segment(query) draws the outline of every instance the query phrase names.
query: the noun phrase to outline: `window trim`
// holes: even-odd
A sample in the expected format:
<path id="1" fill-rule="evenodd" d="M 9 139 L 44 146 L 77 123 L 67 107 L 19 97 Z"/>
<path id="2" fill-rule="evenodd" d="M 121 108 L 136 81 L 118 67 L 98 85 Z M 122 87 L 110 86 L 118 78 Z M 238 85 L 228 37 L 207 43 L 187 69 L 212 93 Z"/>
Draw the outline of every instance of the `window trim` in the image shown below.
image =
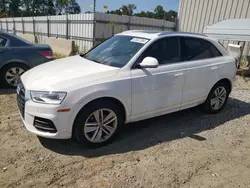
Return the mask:
<path id="1" fill-rule="evenodd" d="M 181 59 L 181 49 L 180 40 L 180 36 L 167 36 L 159 38 L 151 43 L 140 55 L 136 60 L 134 64 L 132 65 L 131 70 L 134 69 L 138 69 L 137 65 L 140 63 L 139 60 L 143 55 L 146 51 L 148 49 L 155 43 L 161 41 L 159 40 L 164 40 L 168 38 L 177 38 L 178 40 L 178 50 L 179 54 L 178 54 L 180 57 Z M 170 64 L 179 63 L 182 61 L 177 61 L 179 62 L 174 62 L 163 64 L 159 64 L 159 67 L 168 65 Z"/>
<path id="2" fill-rule="evenodd" d="M 220 51 L 214 44 L 210 42 L 212 46 L 213 48 L 214 46 L 214 48 L 220 55 L 221 56 L 212 57 L 215 58 L 223 56 L 223 55 Z M 211 50 L 211 49 L 210 48 L 210 50 Z"/>
<path id="3" fill-rule="evenodd" d="M 9 44 L 10 43 L 9 39 L 0 35 L 0 38 L 2 38 L 6 40 L 6 42 L 5 46 L 1 47 L 0 48 L 6 48 Z"/>
<path id="4" fill-rule="evenodd" d="M 220 55 L 221 56 L 207 58 L 203 59 L 191 60 L 184 60 L 180 59 L 180 61 L 167 64 L 159 64 L 159 67 L 176 63 L 187 63 L 193 61 L 191 62 L 207 60 L 216 58 L 220 58 L 224 56 L 223 55 L 219 49 L 210 41 L 203 38 L 188 36 L 178 36 L 174 35 L 176 36 L 167 36 L 160 38 L 156 40 L 147 47 L 136 60 L 134 64 L 132 65 L 131 70 L 134 69 L 138 69 L 137 65 L 140 63 L 139 60 L 145 51 L 154 44 L 154 43 L 160 41 L 158 40 L 163 40 L 167 38 L 173 37 L 177 37 L 178 39 L 179 52 L 180 58 L 182 58 L 182 54 L 181 39 L 184 38 L 188 38 L 202 40 L 209 43 L 211 45 L 217 50 Z M 210 51 L 211 53 L 211 50 Z"/>

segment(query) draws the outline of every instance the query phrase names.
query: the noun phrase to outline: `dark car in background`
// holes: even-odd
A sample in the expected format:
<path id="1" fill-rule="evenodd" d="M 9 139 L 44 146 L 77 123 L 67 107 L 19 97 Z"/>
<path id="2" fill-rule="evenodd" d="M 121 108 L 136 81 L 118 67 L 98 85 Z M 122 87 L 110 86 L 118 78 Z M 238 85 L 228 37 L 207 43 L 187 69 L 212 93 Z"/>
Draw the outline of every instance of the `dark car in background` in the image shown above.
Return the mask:
<path id="1" fill-rule="evenodd" d="M 53 60 L 53 55 L 52 50 L 50 46 L 45 44 L 34 44 L 27 41 L 15 35 L 0 31 L 0 80 L 1 86 L 16 88 L 18 80 L 21 74 L 22 74 L 29 69 L 41 64 Z"/>

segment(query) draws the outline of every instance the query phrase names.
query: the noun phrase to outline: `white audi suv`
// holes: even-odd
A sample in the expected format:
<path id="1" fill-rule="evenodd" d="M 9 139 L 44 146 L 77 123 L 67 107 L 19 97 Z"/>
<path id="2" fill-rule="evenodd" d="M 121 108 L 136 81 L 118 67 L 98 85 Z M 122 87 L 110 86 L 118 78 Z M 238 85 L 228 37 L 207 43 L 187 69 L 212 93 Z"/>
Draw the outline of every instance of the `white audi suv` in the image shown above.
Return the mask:
<path id="1" fill-rule="evenodd" d="M 78 55 L 50 62 L 33 68 L 22 75 L 17 90 L 17 99 L 22 121 L 27 130 L 42 137 L 61 139 L 66 139 L 74 137 L 82 144 L 91 147 L 99 147 L 112 141 L 118 134 L 124 124 L 150 118 L 200 105 L 209 113 L 216 113 L 223 109 L 231 92 L 236 73 L 237 61 L 215 40 L 199 34 L 174 32 L 140 31 L 126 31 L 112 37 L 83 55 Z"/>

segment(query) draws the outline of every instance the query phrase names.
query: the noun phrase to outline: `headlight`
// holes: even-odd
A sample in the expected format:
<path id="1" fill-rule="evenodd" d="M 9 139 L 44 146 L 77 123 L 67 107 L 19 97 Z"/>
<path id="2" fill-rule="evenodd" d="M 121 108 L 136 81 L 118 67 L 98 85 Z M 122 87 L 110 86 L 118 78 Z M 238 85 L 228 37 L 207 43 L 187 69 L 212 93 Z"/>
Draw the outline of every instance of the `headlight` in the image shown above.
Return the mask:
<path id="1" fill-rule="evenodd" d="M 58 105 L 56 104 L 61 104 L 62 100 L 63 101 L 67 94 L 66 92 L 57 92 L 49 91 L 51 92 L 45 91 L 30 91 L 32 101 L 39 103 L 49 104 L 53 104 Z"/>

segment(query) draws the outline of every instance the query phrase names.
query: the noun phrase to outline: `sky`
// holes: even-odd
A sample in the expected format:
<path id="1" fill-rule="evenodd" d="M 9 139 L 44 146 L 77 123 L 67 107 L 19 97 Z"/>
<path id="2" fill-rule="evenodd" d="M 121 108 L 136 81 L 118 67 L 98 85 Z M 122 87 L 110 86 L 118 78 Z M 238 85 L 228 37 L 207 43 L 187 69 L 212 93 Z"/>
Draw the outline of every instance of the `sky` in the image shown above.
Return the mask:
<path id="1" fill-rule="evenodd" d="M 154 11 L 155 7 L 158 5 L 162 5 L 166 11 L 173 10 L 177 11 L 178 9 L 179 0 L 96 0 L 96 10 L 99 12 L 105 12 L 108 10 L 114 10 L 119 8 L 123 5 L 131 4 L 135 4 L 137 6 L 137 10 L 136 8 L 135 12 L 148 11 Z M 81 7 L 82 11 L 83 12 L 87 11 L 91 11 L 90 5 L 93 4 L 93 0 L 77 0 L 77 1 Z M 104 9 L 103 7 L 104 5 L 108 5 L 108 9 Z"/>

